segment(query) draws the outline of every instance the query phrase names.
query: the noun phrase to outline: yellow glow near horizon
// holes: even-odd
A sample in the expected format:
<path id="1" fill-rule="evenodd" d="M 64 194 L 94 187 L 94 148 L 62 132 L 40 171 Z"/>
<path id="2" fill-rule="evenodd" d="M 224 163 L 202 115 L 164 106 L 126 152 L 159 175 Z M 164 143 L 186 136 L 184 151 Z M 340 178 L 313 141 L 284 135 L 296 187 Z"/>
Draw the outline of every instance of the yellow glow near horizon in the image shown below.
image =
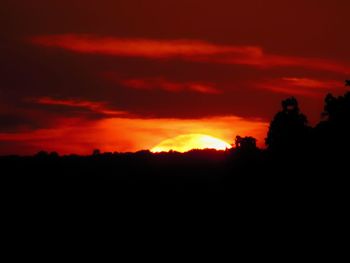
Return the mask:
<path id="1" fill-rule="evenodd" d="M 167 152 L 171 150 L 179 152 L 185 152 L 189 151 L 193 149 L 208 149 L 225 150 L 233 147 L 230 144 L 222 140 L 208 135 L 198 134 L 188 134 L 186 135 L 182 135 L 162 141 L 162 142 L 150 150 L 153 152 Z"/>

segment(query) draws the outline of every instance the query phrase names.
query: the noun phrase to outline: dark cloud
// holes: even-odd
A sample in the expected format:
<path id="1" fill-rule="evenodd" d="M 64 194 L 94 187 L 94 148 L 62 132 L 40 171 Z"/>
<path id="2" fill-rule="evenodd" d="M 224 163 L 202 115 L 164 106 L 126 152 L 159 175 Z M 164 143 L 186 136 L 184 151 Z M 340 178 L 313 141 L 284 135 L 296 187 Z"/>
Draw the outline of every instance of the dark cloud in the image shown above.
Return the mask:
<path id="1" fill-rule="evenodd" d="M 24 117 L 24 116 L 13 114 L 0 114 L 0 132 L 10 133 L 15 132 L 19 132 L 30 129 L 35 129 L 40 127 L 38 123 L 33 120 Z"/>

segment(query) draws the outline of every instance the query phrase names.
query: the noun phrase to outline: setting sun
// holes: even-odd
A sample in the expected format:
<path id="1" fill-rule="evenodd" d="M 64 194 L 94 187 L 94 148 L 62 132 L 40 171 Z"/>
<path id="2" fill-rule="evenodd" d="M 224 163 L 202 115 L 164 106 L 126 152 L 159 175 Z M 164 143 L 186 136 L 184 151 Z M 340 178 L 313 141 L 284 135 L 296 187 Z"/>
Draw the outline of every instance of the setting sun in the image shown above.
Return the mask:
<path id="1" fill-rule="evenodd" d="M 193 149 L 208 149 L 225 150 L 232 147 L 229 143 L 214 137 L 208 135 L 198 134 L 189 134 L 185 135 L 182 135 L 172 138 L 165 140 L 156 146 L 150 151 L 155 152 L 167 152 L 171 150 L 179 152 L 185 152 L 189 151 Z"/>

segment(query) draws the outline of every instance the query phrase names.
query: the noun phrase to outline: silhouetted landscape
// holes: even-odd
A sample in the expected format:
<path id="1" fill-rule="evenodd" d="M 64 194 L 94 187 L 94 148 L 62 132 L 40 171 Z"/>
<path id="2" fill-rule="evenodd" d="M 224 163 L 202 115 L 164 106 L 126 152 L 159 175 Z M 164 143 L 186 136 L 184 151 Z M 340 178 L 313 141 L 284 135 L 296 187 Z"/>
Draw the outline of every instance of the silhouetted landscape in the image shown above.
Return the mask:
<path id="1" fill-rule="evenodd" d="M 9 182 L 6 185 L 29 194 L 43 193 L 63 195 L 67 192 L 105 194 L 112 196 L 129 195 L 142 197 L 148 195 L 183 193 L 192 195 L 204 193 L 224 193 L 230 195 L 244 194 L 245 198 L 251 198 L 259 196 L 286 197 L 293 199 L 308 197 L 338 198 L 342 200 L 347 194 L 349 170 L 350 128 L 350 92 L 346 92 L 343 96 L 335 97 L 329 93 L 325 98 L 324 110 L 321 114 L 321 121 L 314 127 L 309 126 L 307 118 L 299 107 L 297 99 L 292 97 L 282 101 L 280 110 L 271 121 L 266 140 L 266 149 L 258 149 L 254 138 L 237 136 L 234 140 L 234 147 L 225 151 L 208 150 L 194 150 L 184 153 L 173 152 L 153 153 L 147 150 L 134 153 L 102 153 L 97 149 L 89 156 L 67 155 L 62 157 L 57 153 L 40 152 L 33 156 L 0 156 L 1 177 L 3 182 Z"/>

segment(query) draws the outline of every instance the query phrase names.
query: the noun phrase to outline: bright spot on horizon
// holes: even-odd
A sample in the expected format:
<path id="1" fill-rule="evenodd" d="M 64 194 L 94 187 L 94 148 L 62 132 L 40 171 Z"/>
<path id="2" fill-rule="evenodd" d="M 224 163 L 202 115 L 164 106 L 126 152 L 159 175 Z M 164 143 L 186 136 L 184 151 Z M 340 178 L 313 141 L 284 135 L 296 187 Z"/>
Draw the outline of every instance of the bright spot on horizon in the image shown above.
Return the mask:
<path id="1" fill-rule="evenodd" d="M 187 135 L 182 135 L 162 141 L 162 142 L 150 150 L 155 153 L 159 152 L 168 152 L 172 150 L 174 151 L 183 153 L 195 149 L 209 149 L 224 150 L 232 148 L 230 144 L 222 140 L 208 135 L 198 134 L 185 134 Z"/>

